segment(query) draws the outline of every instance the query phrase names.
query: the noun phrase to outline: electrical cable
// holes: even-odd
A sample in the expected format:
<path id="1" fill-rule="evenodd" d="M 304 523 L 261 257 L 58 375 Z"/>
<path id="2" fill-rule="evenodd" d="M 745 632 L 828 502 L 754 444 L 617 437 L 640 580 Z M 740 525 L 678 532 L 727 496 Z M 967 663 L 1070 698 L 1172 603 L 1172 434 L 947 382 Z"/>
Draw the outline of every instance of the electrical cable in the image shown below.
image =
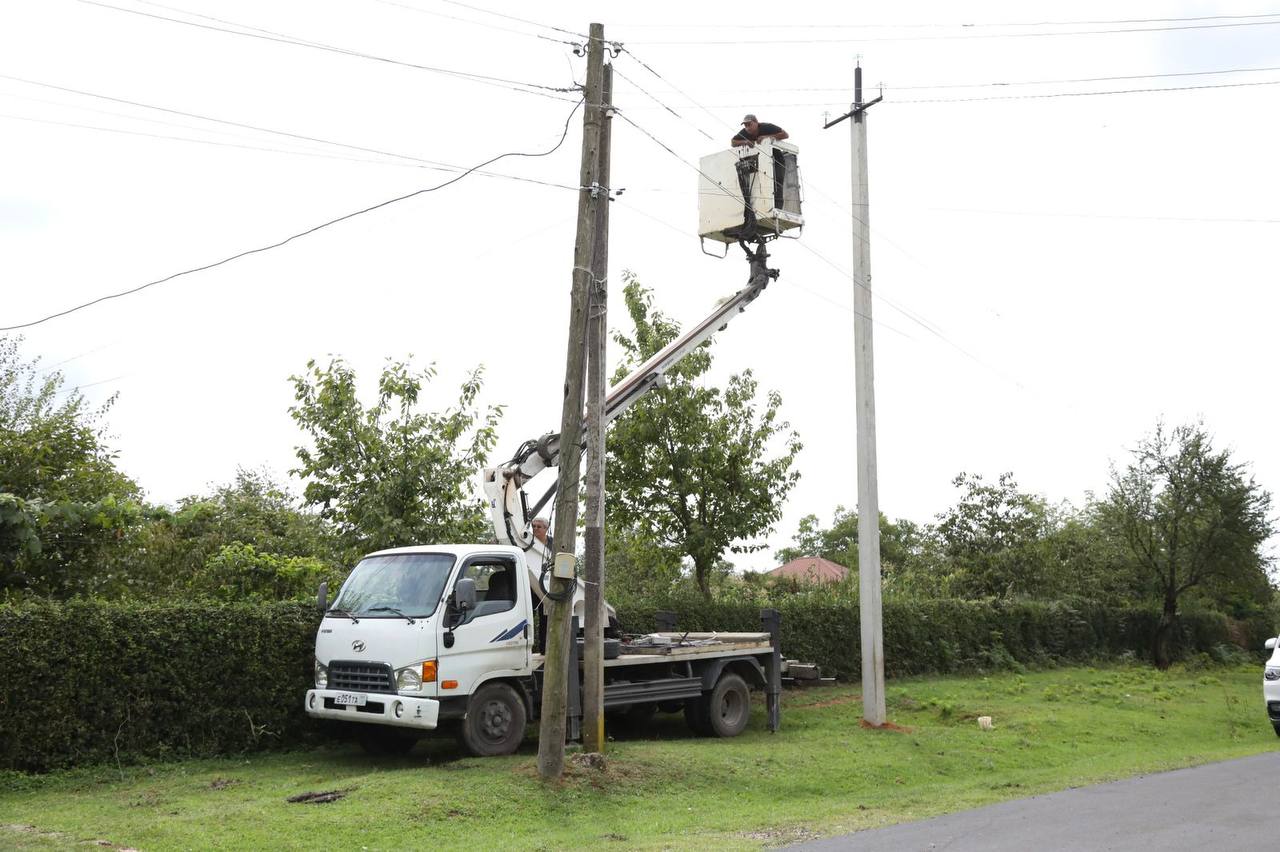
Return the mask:
<path id="1" fill-rule="evenodd" d="M 202 29 L 272 42 L 310 48 L 459 78 L 486 85 L 495 85 L 528 94 L 534 94 L 558 100 L 568 100 L 549 93 L 577 91 L 572 88 L 556 87 L 516 80 L 413 63 L 290 36 L 269 35 L 250 26 L 232 22 L 224 22 L 243 29 L 232 29 L 204 24 L 113 5 L 95 0 L 74 0 L 83 4 Z"/>
<path id="2" fill-rule="evenodd" d="M 456 6 L 506 19 L 524 23 L 580 38 L 589 41 L 589 36 L 575 31 L 526 19 L 476 6 L 456 0 L 440 0 L 440 2 Z"/>
<path id="3" fill-rule="evenodd" d="M 294 150 L 241 144 L 215 140 L 176 136 L 48 119 L 0 113 L 0 119 L 6 119 L 156 139 L 183 142 L 253 151 L 275 153 L 356 163 L 454 173 L 465 171 L 465 167 L 455 167 L 396 162 L 389 160 L 366 159 L 306 150 Z M 484 171 L 472 171 L 476 177 L 500 179 L 578 192 L 578 187 L 514 175 Z"/>
<path id="4" fill-rule="evenodd" d="M 1021 389 L 1027 390 L 1023 384 L 992 365 L 988 364 L 943 334 L 936 326 L 912 311 L 897 304 L 877 291 L 873 291 L 867 282 L 861 281 L 851 273 L 847 272 L 813 248 L 802 243 L 802 247 L 841 273 L 855 284 L 900 313 L 981 366 L 1012 382 Z M 620 111 L 615 116 L 621 118 L 674 156 L 681 162 L 692 168 L 710 182 L 724 190 L 725 194 L 736 199 L 735 195 L 681 156 L 665 143 Z"/>
<path id="5" fill-rule="evenodd" d="M 1280 84 L 1280 80 L 1270 80 L 1232 83 L 1208 84 L 1174 87 L 1160 87 L 1097 91 L 1046 93 L 1036 93 L 1020 95 L 967 97 L 963 98 L 917 99 L 897 100 L 886 102 L 891 105 L 911 104 L 964 103 L 975 102 L 1044 99 L 1067 97 L 1074 97 L 1192 91 L 1198 90 L 1254 87 Z"/>
<path id="6" fill-rule="evenodd" d="M 1016 22 L 905 23 L 851 24 L 790 24 L 786 23 L 750 24 L 728 22 L 711 24 L 614 24 L 622 28 L 641 29 L 700 29 L 705 28 L 726 29 L 889 29 L 930 28 L 988 28 L 1011 27 L 1115 25 L 1152 23 L 1165 23 L 1216 20 L 1235 20 L 1255 18 L 1280 17 L 1280 13 L 1261 13 L 1158 18 L 1060 21 Z"/>
<path id="7" fill-rule="evenodd" d="M 385 5 L 404 9 L 435 17 L 456 21 L 498 31 L 539 39 L 546 39 L 543 36 L 525 31 L 451 15 L 441 12 L 424 9 L 418 6 L 412 5 L 394 0 L 372 0 L 376 2 Z M 144 0 L 137 0 L 138 3 Z"/>
<path id="8" fill-rule="evenodd" d="M 464 167 L 376 148 L 354 145 L 322 138 L 199 114 L 72 88 L 0 73 L 0 78 L 40 87 L 181 116 L 243 129 L 311 142 L 423 164 L 430 168 L 446 171 L 462 171 Z M 532 179 L 489 173 L 481 173 L 487 176 L 500 176 L 522 181 L 539 183 Z M 556 187 L 577 190 L 578 188 L 555 184 L 547 184 Z"/>
<path id="9" fill-rule="evenodd" d="M 812 39 L 722 40 L 693 40 L 637 41 L 631 43 L 652 46 L 724 46 L 802 44 L 854 44 L 868 42 L 903 42 L 1016 38 L 1060 37 L 1065 36 L 1152 33 L 1280 25 L 1280 21 L 1268 20 L 1214 24 L 1197 24 L 1184 26 L 1035 32 L 1019 33 L 981 33 L 958 35 L 916 36 L 880 36 L 853 38 Z"/>
<path id="10" fill-rule="evenodd" d="M 909 334 L 877 318 L 868 317 L 850 306 L 803 285 L 789 276 L 785 287 L 794 287 L 814 297 L 855 316 L 866 318 L 879 327 L 912 341 L 917 340 Z M 614 199 L 621 205 L 621 209 L 629 210 L 683 236 L 687 236 L 687 232 L 673 225 L 669 222 L 620 199 Z"/>
<path id="11" fill-rule="evenodd" d="M 870 233 L 880 238 L 903 255 L 923 268 L 928 268 L 896 241 L 866 221 L 851 209 L 812 183 L 802 179 L 802 186 L 823 199 L 842 214 L 867 227 Z M 652 73 L 663 79 L 656 70 L 642 60 L 631 51 L 627 51 L 628 55 Z M 692 102 L 709 115 L 715 118 L 713 114 L 689 95 L 681 91 L 685 98 Z M 706 136 L 704 131 L 690 120 L 679 114 L 675 114 Z M 1000 314 L 988 305 L 987 309 L 997 316 Z M 722 125 L 729 128 L 732 134 L 733 129 L 721 120 Z M 657 102 L 663 103 L 652 95 L 648 95 Z M 627 77 L 622 78 L 635 86 Z M 668 111 L 675 112 L 668 107 Z"/>
<path id="12" fill-rule="evenodd" d="M 1233 68 L 1198 71 L 1171 72 L 1148 74 L 1136 74 L 1042 80 L 1019 80 L 966 83 L 894 85 L 882 84 L 883 90 L 892 92 L 926 90 L 997 88 L 1046 85 L 1065 85 L 1072 84 L 1219 75 L 1226 74 L 1271 72 L 1280 70 L 1280 65 L 1254 68 Z M 720 93 L 736 93 L 769 94 L 799 92 L 830 92 L 849 93 L 849 87 L 796 87 L 719 90 Z M 673 89 L 670 93 L 659 90 L 657 94 L 680 93 Z M 746 104 L 729 104 L 724 106 L 743 106 Z"/>
<path id="13" fill-rule="evenodd" d="M 706 138 L 711 141 L 715 141 L 713 137 L 700 127 L 695 124 L 668 105 L 646 90 L 637 83 L 629 78 L 613 65 L 614 74 L 633 86 L 671 114 L 680 119 L 687 122 Z"/>
<path id="14" fill-rule="evenodd" d="M 183 276 L 218 267 L 244 257 L 274 249 L 333 225 L 408 199 L 444 188 L 463 179 L 473 172 L 505 157 L 521 157 L 532 158 L 548 156 L 560 148 L 568 135 L 571 120 L 584 101 L 579 101 L 566 117 L 562 135 L 553 147 L 543 152 L 508 152 L 497 155 L 440 184 L 395 197 L 327 221 L 271 244 L 244 251 L 205 265 L 181 271 L 127 290 L 103 296 L 30 322 L 0 328 L 0 333 L 36 326 L 106 301 L 133 294 Z"/>

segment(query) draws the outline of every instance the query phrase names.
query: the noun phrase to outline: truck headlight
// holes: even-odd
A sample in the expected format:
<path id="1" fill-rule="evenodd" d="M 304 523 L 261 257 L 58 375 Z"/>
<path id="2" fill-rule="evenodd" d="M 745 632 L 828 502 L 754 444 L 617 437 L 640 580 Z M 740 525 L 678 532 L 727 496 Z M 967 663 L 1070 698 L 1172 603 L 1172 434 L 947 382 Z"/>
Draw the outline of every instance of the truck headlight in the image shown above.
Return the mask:
<path id="1" fill-rule="evenodd" d="M 1266 666 L 1264 673 L 1264 680 L 1271 681 L 1280 680 L 1280 666 Z"/>
<path id="2" fill-rule="evenodd" d="M 396 672 L 396 677 L 397 689 L 403 691 L 416 691 L 420 689 L 422 684 L 421 676 L 418 670 L 418 666 L 414 666 L 401 669 Z"/>
<path id="3" fill-rule="evenodd" d="M 314 679 L 316 688 L 326 688 L 328 681 L 328 668 L 316 658 L 314 665 Z"/>

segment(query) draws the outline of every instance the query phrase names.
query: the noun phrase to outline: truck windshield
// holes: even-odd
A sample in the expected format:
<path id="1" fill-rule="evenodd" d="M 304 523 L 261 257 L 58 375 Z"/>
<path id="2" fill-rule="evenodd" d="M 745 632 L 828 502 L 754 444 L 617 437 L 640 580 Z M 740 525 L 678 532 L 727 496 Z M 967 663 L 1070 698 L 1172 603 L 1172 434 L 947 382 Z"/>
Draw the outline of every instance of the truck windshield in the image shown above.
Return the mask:
<path id="1" fill-rule="evenodd" d="M 332 608 L 363 617 L 401 618 L 405 616 L 391 612 L 391 607 L 413 618 L 425 618 L 434 614 L 456 557 L 452 555 L 417 553 L 365 557 L 353 570 Z"/>

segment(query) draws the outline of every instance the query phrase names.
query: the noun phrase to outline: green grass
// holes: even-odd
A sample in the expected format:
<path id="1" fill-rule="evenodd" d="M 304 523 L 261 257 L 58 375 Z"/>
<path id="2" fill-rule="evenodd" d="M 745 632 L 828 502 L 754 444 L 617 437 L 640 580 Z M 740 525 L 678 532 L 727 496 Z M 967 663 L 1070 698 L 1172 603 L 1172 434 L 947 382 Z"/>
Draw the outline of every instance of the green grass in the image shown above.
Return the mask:
<path id="1" fill-rule="evenodd" d="M 63 848 L 98 840 L 145 849 L 394 849 L 417 846 L 542 849 L 614 847 L 624 849 L 756 848 L 919 818 L 1063 788 L 1262 752 L 1280 744 L 1264 716 L 1258 666 L 1158 672 L 1147 667 L 1113 667 L 893 681 L 888 690 L 890 718 L 908 731 L 864 730 L 856 687 L 838 686 L 785 693 L 782 731 L 772 735 L 765 730 L 763 706 L 757 703 L 748 732 L 733 740 L 697 740 L 685 731 L 682 715 L 660 716 L 647 734 L 611 742 L 604 772 L 573 767 L 562 784 L 545 786 L 535 780 L 533 739 L 515 756 L 493 759 L 464 758 L 450 741 L 426 741 L 405 759 L 368 759 L 355 746 L 141 767 L 98 767 L 45 776 L 0 775 L 0 847 Z M 288 804 L 286 798 L 304 791 L 347 790 L 342 800 L 327 804 Z M 980 732 L 975 718 L 993 715 L 996 730 Z"/>

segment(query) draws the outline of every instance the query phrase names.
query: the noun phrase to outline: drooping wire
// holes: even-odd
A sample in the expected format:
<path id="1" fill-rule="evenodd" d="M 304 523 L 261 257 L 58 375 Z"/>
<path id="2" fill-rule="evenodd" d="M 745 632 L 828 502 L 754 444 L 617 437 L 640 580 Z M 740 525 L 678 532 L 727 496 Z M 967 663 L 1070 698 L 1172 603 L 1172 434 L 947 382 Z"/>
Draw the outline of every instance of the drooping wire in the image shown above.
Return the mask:
<path id="1" fill-rule="evenodd" d="M 217 140 L 168 135 L 135 130 L 0 113 L 0 119 L 6 119 L 117 134 L 245 150 L 333 160 L 355 163 L 420 169 L 450 173 L 463 172 L 465 166 L 429 165 L 419 163 L 351 157 L 310 150 L 295 150 L 243 144 Z M 471 172 L 478 177 L 501 179 L 577 192 L 579 187 L 515 175 L 484 171 Z"/>
<path id="2" fill-rule="evenodd" d="M 1 333 L 35 326 L 87 308 L 102 302 L 127 296 L 181 277 L 217 267 L 247 256 L 272 250 L 333 225 L 414 197 L 439 190 L 459 181 L 476 171 L 499 160 L 509 157 L 535 158 L 549 156 L 562 146 L 568 135 L 571 120 L 584 101 L 579 101 L 566 117 L 561 137 L 550 149 L 540 152 L 505 152 L 489 159 L 440 184 L 410 192 L 343 215 L 289 236 L 271 244 L 247 250 L 205 265 L 181 271 L 127 290 L 103 296 L 30 322 L 0 328 Z"/>

